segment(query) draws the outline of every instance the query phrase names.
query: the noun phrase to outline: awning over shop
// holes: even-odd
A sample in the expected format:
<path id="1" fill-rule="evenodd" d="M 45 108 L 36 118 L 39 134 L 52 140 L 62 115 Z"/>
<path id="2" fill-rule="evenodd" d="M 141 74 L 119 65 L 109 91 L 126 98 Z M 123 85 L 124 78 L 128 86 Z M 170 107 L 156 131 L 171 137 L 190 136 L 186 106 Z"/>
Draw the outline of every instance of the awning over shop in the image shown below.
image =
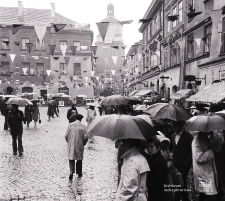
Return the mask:
<path id="1" fill-rule="evenodd" d="M 187 99 L 186 99 L 187 101 L 198 102 L 212 103 L 216 104 L 225 99 L 225 82 L 218 82 L 220 83 L 215 83 L 206 88 L 199 92 Z"/>
<path id="2" fill-rule="evenodd" d="M 158 93 L 152 90 L 142 90 L 140 91 L 134 95 L 137 96 L 141 96 L 148 95 L 152 93 L 154 95 L 158 95 Z"/>
<path id="3" fill-rule="evenodd" d="M 173 99 L 180 99 L 185 97 L 185 96 L 190 94 L 192 90 L 190 89 L 183 89 L 178 91 L 172 95 L 171 96 L 170 98 Z"/>
<path id="4" fill-rule="evenodd" d="M 138 91 L 139 93 L 139 90 L 135 90 L 131 92 L 128 96 L 132 96 L 135 95 Z"/>

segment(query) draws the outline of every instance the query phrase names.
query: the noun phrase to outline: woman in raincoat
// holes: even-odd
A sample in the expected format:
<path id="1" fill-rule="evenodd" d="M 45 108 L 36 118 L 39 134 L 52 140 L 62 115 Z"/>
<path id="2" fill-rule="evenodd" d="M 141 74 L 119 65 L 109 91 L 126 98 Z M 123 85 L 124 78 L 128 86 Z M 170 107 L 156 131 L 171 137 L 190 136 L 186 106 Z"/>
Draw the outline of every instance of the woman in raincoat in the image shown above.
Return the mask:
<path id="1" fill-rule="evenodd" d="M 25 116 L 25 120 L 27 124 L 27 127 L 29 127 L 29 125 L 32 120 L 32 111 L 33 109 L 31 105 L 26 105 L 25 108 L 24 112 Z"/>
<path id="2" fill-rule="evenodd" d="M 218 187 L 218 183 L 217 172 L 214 159 L 214 152 L 213 148 L 211 148 L 210 142 L 208 138 L 208 133 L 200 132 L 199 132 L 195 138 L 192 143 L 193 167 L 193 171 L 195 190 L 199 192 L 199 200 L 202 200 L 201 201 L 210 199 L 211 201 L 216 200 L 216 194 L 218 193 L 217 189 Z"/>
<path id="3" fill-rule="evenodd" d="M 32 117 L 34 121 L 34 125 L 36 128 L 37 124 L 38 119 L 40 119 L 40 115 L 39 108 L 37 104 L 37 102 L 33 102 L 33 108 Z"/>

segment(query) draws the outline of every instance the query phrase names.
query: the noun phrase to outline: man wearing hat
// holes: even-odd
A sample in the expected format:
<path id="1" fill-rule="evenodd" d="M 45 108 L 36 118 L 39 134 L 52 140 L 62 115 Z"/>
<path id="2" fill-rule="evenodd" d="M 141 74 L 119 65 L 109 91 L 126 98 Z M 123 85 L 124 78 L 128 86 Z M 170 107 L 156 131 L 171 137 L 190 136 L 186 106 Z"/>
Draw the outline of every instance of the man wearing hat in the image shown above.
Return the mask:
<path id="1" fill-rule="evenodd" d="M 17 155 L 17 139 L 18 141 L 18 147 L 19 155 L 22 156 L 23 154 L 22 138 L 23 128 L 22 122 L 25 120 L 24 115 L 22 111 L 18 110 L 18 105 L 13 104 L 12 106 L 12 110 L 9 112 L 8 119 L 8 124 L 10 133 L 12 136 L 12 137 L 13 155 Z"/>
<path id="2" fill-rule="evenodd" d="M 83 116 L 84 115 L 78 114 L 75 115 L 76 120 L 75 122 L 69 123 L 69 124 L 66 131 L 65 138 L 68 144 L 68 154 L 70 171 L 69 180 L 72 180 L 73 178 L 73 173 L 75 173 L 75 159 L 76 161 L 76 174 L 78 174 L 78 177 L 82 177 L 82 164 L 84 149 L 84 147 L 87 142 L 88 138 L 85 131 L 83 130 L 87 127 L 85 125 L 81 123 Z"/>

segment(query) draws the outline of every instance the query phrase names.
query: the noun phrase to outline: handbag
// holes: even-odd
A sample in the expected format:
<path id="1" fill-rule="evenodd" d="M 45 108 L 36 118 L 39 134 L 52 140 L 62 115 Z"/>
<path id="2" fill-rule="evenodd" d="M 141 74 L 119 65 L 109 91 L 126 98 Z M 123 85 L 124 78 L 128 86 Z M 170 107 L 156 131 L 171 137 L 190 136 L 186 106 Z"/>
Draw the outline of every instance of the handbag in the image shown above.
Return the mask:
<path id="1" fill-rule="evenodd" d="M 39 125 L 41 123 L 41 119 L 39 119 Z"/>

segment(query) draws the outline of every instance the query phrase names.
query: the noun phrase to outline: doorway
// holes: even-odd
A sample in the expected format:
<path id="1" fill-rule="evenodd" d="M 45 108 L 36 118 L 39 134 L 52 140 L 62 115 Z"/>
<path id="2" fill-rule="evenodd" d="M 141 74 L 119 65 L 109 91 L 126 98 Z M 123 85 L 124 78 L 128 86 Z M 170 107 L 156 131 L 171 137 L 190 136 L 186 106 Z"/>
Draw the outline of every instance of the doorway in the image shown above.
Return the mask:
<path id="1" fill-rule="evenodd" d="M 12 87 L 7 87 L 6 90 L 6 94 L 10 95 L 13 94 L 13 90 L 14 91 Z"/>
<path id="2" fill-rule="evenodd" d="M 40 93 L 44 100 L 45 101 L 47 101 L 47 97 L 46 93 L 47 95 L 47 90 L 40 90 Z"/>

